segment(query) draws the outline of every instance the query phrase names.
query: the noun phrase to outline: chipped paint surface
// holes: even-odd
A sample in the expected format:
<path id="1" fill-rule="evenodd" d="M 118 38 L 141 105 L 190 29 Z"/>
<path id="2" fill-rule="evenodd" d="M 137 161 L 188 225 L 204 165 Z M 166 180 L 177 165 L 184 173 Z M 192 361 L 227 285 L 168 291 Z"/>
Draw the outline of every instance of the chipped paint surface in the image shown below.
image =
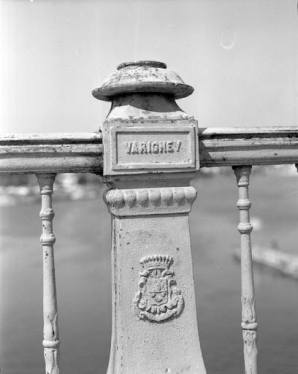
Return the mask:
<path id="1" fill-rule="evenodd" d="M 103 165 L 102 164 L 102 137 L 101 133 L 78 133 L 44 134 L 4 134 L 0 136 L 0 173 L 12 173 L 16 174 L 37 173 L 83 173 L 90 172 L 98 174 L 102 174 Z"/>
<path id="2" fill-rule="evenodd" d="M 37 177 L 40 188 L 42 207 L 40 213 L 40 217 L 42 221 L 42 234 L 40 240 L 43 250 L 43 300 L 44 338 L 43 342 L 45 363 L 46 374 L 59 374 L 59 350 L 60 342 L 59 338 L 58 319 L 57 297 L 56 290 L 55 268 L 54 255 L 54 244 L 56 239 L 53 233 L 53 225 L 54 211 L 52 207 L 52 200 L 53 186 L 55 178 L 55 174 L 38 174 Z"/>
<path id="3" fill-rule="evenodd" d="M 113 232 L 112 247 L 113 321 L 111 350 L 108 374 L 146 374 L 179 373 L 206 374 L 201 351 L 197 325 L 195 295 L 192 268 L 188 215 L 196 196 L 196 190 L 188 184 L 199 167 L 198 159 L 197 122 L 179 108 L 174 99 L 174 95 L 186 94 L 187 87 L 175 73 L 168 72 L 160 63 L 146 62 L 142 64 L 124 64 L 107 80 L 99 91 L 99 99 L 107 100 L 101 94 L 116 95 L 112 103 L 112 108 L 102 128 L 104 149 L 104 180 L 109 186 L 104 198 L 112 218 Z"/>
<path id="4" fill-rule="evenodd" d="M 58 173 L 66 173 L 91 172 L 101 175 L 103 171 L 103 157 L 102 134 L 98 133 L 63 134 L 1 134 L 0 139 L 0 173 L 9 173 L 20 174 L 41 172 Z M 297 127 L 259 127 L 255 128 L 198 128 L 200 168 L 241 165 L 269 165 L 292 164 L 298 163 L 298 132 Z M 123 123 L 130 123 L 145 122 L 149 110 L 152 123 L 161 120 L 169 122 L 179 119 L 184 120 L 194 119 L 182 111 L 174 101 L 167 97 L 156 94 L 131 94 L 133 95 L 118 96 L 113 103 L 113 109 L 106 121 L 117 121 Z M 139 96 L 143 96 L 142 101 Z"/>
<path id="5" fill-rule="evenodd" d="M 248 189 L 249 185 L 249 178 L 251 171 L 251 166 L 241 166 L 233 168 L 236 176 L 239 194 L 239 199 L 236 206 L 239 208 L 240 222 L 238 226 L 238 230 L 241 236 L 241 291 L 242 313 L 242 321 L 241 326 L 243 330 L 244 361 L 246 374 L 257 374 L 257 358 L 258 354 L 257 347 L 257 330 L 258 326 L 256 314 L 254 282 L 253 274 L 252 253 L 251 239 L 250 235 L 252 231 L 253 227 L 250 222 L 249 210 L 251 206 Z"/>
<path id="6" fill-rule="evenodd" d="M 112 101 L 112 98 L 117 95 L 131 93 L 159 93 L 171 95 L 176 99 L 183 98 L 189 96 L 193 91 L 192 87 L 184 83 L 180 76 L 174 72 L 166 70 L 166 65 L 162 63 L 153 61 L 140 61 L 138 62 L 126 63 L 118 65 L 118 70 L 106 79 L 100 88 L 95 89 L 92 93 L 95 98 L 107 101 Z"/>

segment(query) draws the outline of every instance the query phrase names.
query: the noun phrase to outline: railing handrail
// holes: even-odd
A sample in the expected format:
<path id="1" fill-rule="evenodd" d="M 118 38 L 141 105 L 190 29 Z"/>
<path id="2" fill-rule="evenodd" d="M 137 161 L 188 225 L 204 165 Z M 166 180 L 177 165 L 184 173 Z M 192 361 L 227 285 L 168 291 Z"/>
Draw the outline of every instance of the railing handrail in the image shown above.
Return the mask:
<path id="1" fill-rule="evenodd" d="M 38 134 L 0 134 L 0 173 L 12 173 L 16 174 L 35 173 L 83 173 L 88 172 L 98 174 L 102 174 L 103 165 L 102 162 L 102 133 L 86 133 L 81 133 Z"/>
<path id="2" fill-rule="evenodd" d="M 99 142 L 102 138 L 102 134 L 99 132 L 73 132 L 69 133 L 26 133 L 6 133 L 0 134 L 0 144 L 3 145 L 7 144 L 8 145 L 22 144 L 26 145 L 29 141 L 30 144 L 36 142 L 38 143 L 41 140 L 46 143 L 52 143 L 72 142 L 76 143 L 79 142 Z"/>
<path id="3" fill-rule="evenodd" d="M 44 173 L 70 173 L 87 172 L 102 174 L 103 166 L 103 157 L 102 136 L 101 132 L 96 133 L 82 132 L 83 133 L 35 134 L 0 134 L 0 173 L 13 173 L 18 174 L 43 172 Z M 238 128 L 199 128 L 199 140 L 200 168 L 211 167 L 246 165 L 268 165 L 289 164 L 298 163 L 298 127 L 264 127 Z"/>
<path id="4" fill-rule="evenodd" d="M 262 127 L 240 128 L 211 128 L 199 129 L 199 139 L 200 167 L 213 167 L 226 166 L 249 165 L 268 165 L 291 164 L 298 162 L 298 127 L 282 127 Z"/>

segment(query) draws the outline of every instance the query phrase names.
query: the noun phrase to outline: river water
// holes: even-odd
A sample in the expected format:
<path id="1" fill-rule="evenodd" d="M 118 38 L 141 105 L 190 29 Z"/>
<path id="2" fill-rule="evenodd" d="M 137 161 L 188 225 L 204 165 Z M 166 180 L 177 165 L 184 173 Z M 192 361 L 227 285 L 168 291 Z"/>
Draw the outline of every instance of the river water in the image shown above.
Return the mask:
<path id="1" fill-rule="evenodd" d="M 110 248 L 110 218 L 101 199 L 75 201 L 57 201 L 54 206 L 56 214 L 54 228 L 57 239 L 55 250 L 61 348 L 61 374 L 105 374 L 109 358 L 111 323 Z M 192 245 L 197 304 L 197 311 L 201 344 L 207 372 L 211 374 L 226 374 L 243 373 L 240 290 L 240 265 L 231 254 L 239 248 L 239 235 L 236 228 L 238 221 L 238 212 L 236 207 L 237 191 L 233 177 L 219 176 L 215 178 L 196 180 L 194 183 L 198 190 L 198 197 L 191 214 Z M 41 225 L 38 215 L 40 208 L 38 204 L 7 207 L 1 207 L 1 248 L 0 252 L 1 288 L 1 326 L 1 374 L 39 374 L 44 372 L 42 341 L 42 251 L 39 241 Z M 298 282 L 263 268 L 255 266 L 255 277 L 259 331 L 258 347 L 259 353 L 259 372 L 263 374 L 295 374 L 298 370 Z M 266 185 L 271 184 L 269 191 L 264 189 L 264 178 L 255 175 L 250 194 L 253 202 L 252 215 L 264 223 L 253 234 L 253 242 L 260 244 L 278 243 L 280 250 L 286 245 L 289 252 L 296 252 L 294 237 L 297 233 L 297 204 L 295 200 L 296 181 L 292 178 L 284 179 L 266 178 Z"/>

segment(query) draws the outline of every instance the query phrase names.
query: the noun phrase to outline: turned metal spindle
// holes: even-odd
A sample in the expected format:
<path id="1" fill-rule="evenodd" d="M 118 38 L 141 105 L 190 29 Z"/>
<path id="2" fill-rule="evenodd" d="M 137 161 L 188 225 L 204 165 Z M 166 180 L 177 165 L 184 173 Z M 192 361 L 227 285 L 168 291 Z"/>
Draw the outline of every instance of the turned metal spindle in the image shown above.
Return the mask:
<path id="1" fill-rule="evenodd" d="M 55 275 L 54 250 L 55 237 L 53 233 L 53 223 L 54 211 L 52 207 L 52 200 L 53 186 L 56 174 L 37 174 L 37 178 L 39 183 L 41 196 L 41 205 L 40 217 L 42 221 L 42 234 L 40 240 L 43 247 L 43 305 L 44 327 L 43 333 L 44 335 L 43 345 L 44 349 L 45 364 L 46 374 L 59 374 L 59 339 L 58 320 L 57 301 Z"/>
<path id="2" fill-rule="evenodd" d="M 255 303 L 255 296 L 253 274 L 252 258 L 251 241 L 250 234 L 253 228 L 250 222 L 249 211 L 251 204 L 249 197 L 248 187 L 249 185 L 249 178 L 251 170 L 251 166 L 238 166 L 233 168 L 236 176 L 239 193 L 239 198 L 237 205 L 240 215 L 240 222 L 238 226 L 238 230 L 241 236 L 241 290 L 242 312 L 242 321 L 241 326 L 243 330 L 244 357 L 245 371 L 246 374 L 257 374 L 257 325 Z"/>

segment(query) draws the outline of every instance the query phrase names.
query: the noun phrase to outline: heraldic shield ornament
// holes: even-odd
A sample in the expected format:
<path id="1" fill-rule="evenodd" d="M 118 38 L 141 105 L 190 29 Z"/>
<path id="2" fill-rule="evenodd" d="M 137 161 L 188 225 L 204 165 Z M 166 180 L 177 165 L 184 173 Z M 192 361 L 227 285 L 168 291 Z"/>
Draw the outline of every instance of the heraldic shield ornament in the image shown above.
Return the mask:
<path id="1" fill-rule="evenodd" d="M 174 278 L 174 272 L 169 269 L 174 259 L 170 256 L 164 255 L 154 255 L 144 257 L 140 260 L 140 264 L 144 267 L 140 274 L 139 289 L 135 296 L 134 301 L 137 313 L 140 319 L 146 319 L 150 321 L 159 322 L 164 321 L 174 316 L 178 316 L 182 311 L 184 304 L 184 300 L 179 289 L 177 288 L 175 279 Z"/>

